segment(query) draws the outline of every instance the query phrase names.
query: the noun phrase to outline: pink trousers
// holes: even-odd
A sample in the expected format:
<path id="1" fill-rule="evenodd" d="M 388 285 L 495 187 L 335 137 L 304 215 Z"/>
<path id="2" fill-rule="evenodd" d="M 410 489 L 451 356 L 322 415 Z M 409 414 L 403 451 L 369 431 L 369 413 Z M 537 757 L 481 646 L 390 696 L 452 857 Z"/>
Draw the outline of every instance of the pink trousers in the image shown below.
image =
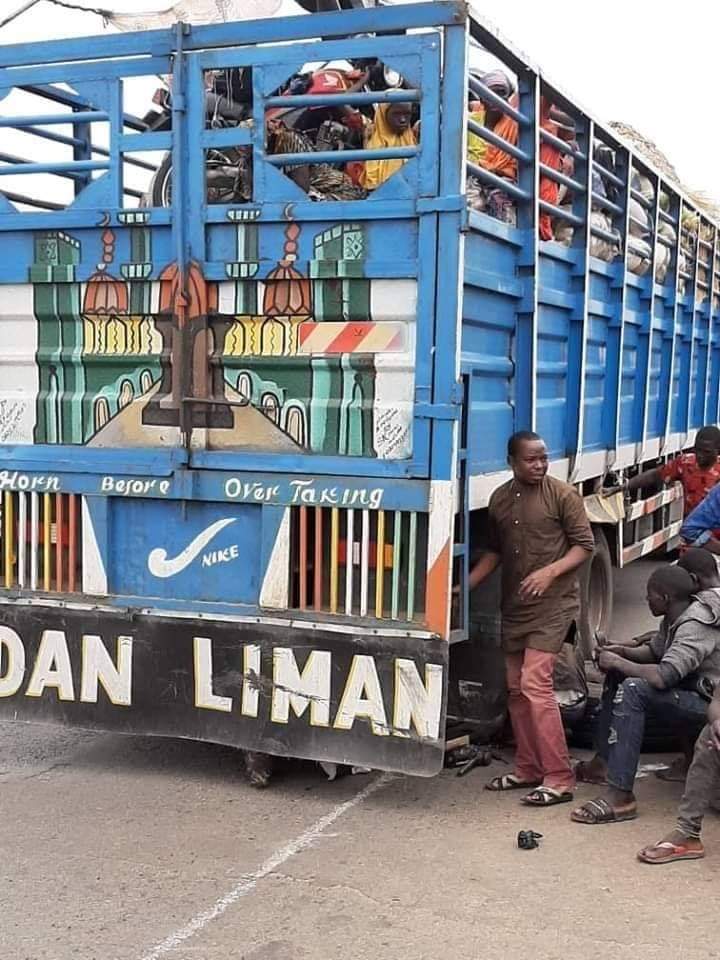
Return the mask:
<path id="1" fill-rule="evenodd" d="M 506 654 L 506 674 L 509 697 L 509 709 L 516 745 L 515 773 L 523 781 L 540 782 L 549 787 L 565 791 L 574 789 L 575 783 L 559 708 L 554 695 L 553 673 L 557 655 L 532 649 L 527 649 L 518 653 Z"/>

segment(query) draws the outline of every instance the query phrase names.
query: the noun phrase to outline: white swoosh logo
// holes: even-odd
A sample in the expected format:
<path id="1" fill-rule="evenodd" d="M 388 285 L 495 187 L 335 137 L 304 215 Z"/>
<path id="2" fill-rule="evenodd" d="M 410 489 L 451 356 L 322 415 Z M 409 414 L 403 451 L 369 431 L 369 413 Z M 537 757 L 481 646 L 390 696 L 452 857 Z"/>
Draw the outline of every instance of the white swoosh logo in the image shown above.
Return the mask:
<path id="1" fill-rule="evenodd" d="M 199 534 L 174 558 L 168 558 L 166 549 L 159 547 L 155 548 L 149 553 L 147 565 L 150 573 L 159 578 L 166 578 L 176 575 L 186 568 L 203 550 L 214 537 L 223 529 L 236 520 L 236 518 L 227 518 L 215 522 Z"/>

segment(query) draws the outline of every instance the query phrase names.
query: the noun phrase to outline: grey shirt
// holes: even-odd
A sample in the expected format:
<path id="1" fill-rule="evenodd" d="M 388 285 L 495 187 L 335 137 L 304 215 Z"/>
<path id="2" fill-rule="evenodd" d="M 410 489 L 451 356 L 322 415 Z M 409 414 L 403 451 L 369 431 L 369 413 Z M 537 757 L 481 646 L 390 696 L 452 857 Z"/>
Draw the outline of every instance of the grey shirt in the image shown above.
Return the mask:
<path id="1" fill-rule="evenodd" d="M 713 589 L 698 593 L 683 613 L 670 625 L 664 620 L 660 629 L 648 644 L 654 654 L 667 688 L 676 686 L 693 673 L 707 681 L 716 689 L 720 684 L 720 590 Z"/>

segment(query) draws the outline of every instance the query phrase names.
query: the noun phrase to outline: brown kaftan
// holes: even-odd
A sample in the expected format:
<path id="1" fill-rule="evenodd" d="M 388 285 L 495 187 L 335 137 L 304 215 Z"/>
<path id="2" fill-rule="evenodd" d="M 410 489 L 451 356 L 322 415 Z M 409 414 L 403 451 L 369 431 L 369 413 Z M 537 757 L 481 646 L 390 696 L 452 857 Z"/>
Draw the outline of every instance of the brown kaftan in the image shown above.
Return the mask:
<path id="1" fill-rule="evenodd" d="M 558 654 L 570 627 L 579 614 L 580 596 L 576 570 L 557 578 L 543 596 L 522 601 L 518 592 L 521 581 L 531 573 L 561 559 L 573 545 L 591 552 L 594 548 L 594 539 L 581 497 L 572 486 L 547 475 L 539 485 L 527 485 L 511 479 L 492 494 L 489 505 L 490 536 L 488 548 L 500 555 L 502 564 L 502 624 L 503 646 L 506 652 L 513 653 L 528 648 Z"/>

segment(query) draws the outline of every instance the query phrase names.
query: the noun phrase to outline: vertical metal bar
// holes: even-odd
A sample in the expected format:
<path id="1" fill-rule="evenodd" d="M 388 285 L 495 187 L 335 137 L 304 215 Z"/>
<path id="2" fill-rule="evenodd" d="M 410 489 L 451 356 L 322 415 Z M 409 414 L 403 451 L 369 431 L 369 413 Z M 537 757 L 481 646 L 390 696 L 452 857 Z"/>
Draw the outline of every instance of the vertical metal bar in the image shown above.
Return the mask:
<path id="1" fill-rule="evenodd" d="M 629 151 L 618 150 L 618 155 L 624 158 L 624 186 L 621 204 L 624 210 L 621 238 L 621 259 L 613 265 L 614 276 L 610 284 L 615 304 L 614 315 L 608 325 L 607 335 L 608 341 L 608 385 L 606 393 L 606 403 L 603 413 L 603 432 L 605 445 L 610 452 L 608 468 L 615 462 L 620 442 L 622 411 L 621 397 L 623 377 L 624 325 L 629 228 L 630 224 L 630 212 L 632 165 Z"/>
<path id="2" fill-rule="evenodd" d="M 393 556 L 392 579 L 391 612 L 391 618 L 395 620 L 399 619 L 399 596 L 400 574 L 400 566 L 402 539 L 402 514 L 399 510 L 394 512 L 393 537 Z"/>
<path id="3" fill-rule="evenodd" d="M 51 495 L 48 493 L 44 493 L 43 498 L 43 589 L 48 593 L 51 588 Z"/>
<path id="4" fill-rule="evenodd" d="M 30 586 L 31 590 L 37 590 L 38 586 L 38 552 L 39 530 L 39 495 L 35 492 L 30 494 L 31 517 L 30 524 L 31 530 L 30 534 L 31 538 L 30 545 Z"/>
<path id="5" fill-rule="evenodd" d="M 710 270 L 706 272 L 705 282 L 709 284 L 707 307 L 703 301 L 701 308 L 703 315 L 707 314 L 707 322 L 705 334 L 705 344 L 706 348 L 703 375 L 700 385 L 701 391 L 698 401 L 700 426 L 707 424 L 706 413 L 709 390 L 711 345 L 712 303 L 712 285 L 714 270 L 714 259 L 711 254 Z M 698 239 L 700 239 L 700 229 L 702 222 L 700 220 L 698 230 Z M 698 242 L 698 256 L 700 256 L 700 246 Z M 708 221 L 706 225 L 712 227 L 713 225 Z M 706 256 L 704 248 L 702 257 Z"/>
<path id="6" fill-rule="evenodd" d="M 651 239 L 650 293 L 648 308 L 649 312 L 647 335 L 647 345 L 645 367 L 645 380 L 643 388 L 643 397 L 641 435 L 640 439 L 642 444 L 640 460 L 646 459 L 647 453 L 646 448 L 648 440 L 648 427 L 653 348 L 653 342 L 656 301 L 655 288 L 656 290 L 655 275 L 657 256 L 661 182 L 658 177 L 655 181 L 655 192 L 653 210 L 653 233 Z"/>
<path id="7" fill-rule="evenodd" d="M 670 365 L 670 381 L 667 412 L 665 416 L 665 447 L 672 434 L 674 409 L 673 404 L 673 392 L 675 388 L 675 372 L 679 366 L 678 381 L 682 372 L 682 365 L 678 356 L 682 342 L 678 322 L 678 299 L 680 295 L 680 264 L 681 242 L 682 199 L 670 193 L 670 213 L 674 215 L 678 226 L 675 232 L 675 244 L 672 263 L 673 273 L 672 326 L 672 361 Z M 663 453 L 667 451 L 663 448 Z"/>
<path id="8" fill-rule="evenodd" d="M 448 637 L 450 620 L 453 540 L 453 520 L 458 469 L 458 419 L 433 419 L 430 468 L 431 489 L 428 525 L 428 546 L 425 567 L 426 593 L 433 601 L 427 607 L 425 620 L 430 630 L 444 638 Z M 461 356 L 466 210 L 448 210 L 437 213 L 438 231 L 436 262 L 443 261 L 436 271 L 434 322 L 433 403 L 446 405 L 459 411 L 461 400 L 458 389 Z M 445 198 L 465 194 L 466 179 L 467 128 L 466 115 L 467 89 L 468 24 L 463 23 L 445 28 L 444 62 L 441 82 L 441 138 L 439 196 Z M 424 263 L 420 272 L 421 283 L 427 270 Z"/>
<path id="9" fill-rule="evenodd" d="M 4 573 L 5 588 L 10 588 L 13 584 L 13 516 L 13 494 L 10 490 L 5 492 L 4 513 L 4 535 L 5 539 L 4 562 L 5 566 Z"/>
<path id="10" fill-rule="evenodd" d="M 55 548 L 55 568 L 56 590 L 62 593 L 63 585 L 63 551 L 64 547 L 63 538 L 63 527 L 64 513 L 63 494 L 57 493 L 55 496 L 55 529 L 56 533 Z"/>
<path id="11" fill-rule="evenodd" d="M 345 582 L 345 611 L 346 615 L 352 615 L 353 609 L 353 570 L 354 510 L 349 508 L 346 512 L 346 559 Z"/>
<path id="12" fill-rule="evenodd" d="M 339 546 L 339 509 L 335 507 L 331 511 L 331 527 L 330 590 L 330 612 L 337 613 L 338 605 L 338 596 L 339 566 L 338 562 Z"/>
<path id="13" fill-rule="evenodd" d="M 664 440 L 661 452 L 665 453 L 672 430 L 673 404 L 673 394 L 675 382 L 675 373 L 677 368 L 678 336 L 678 303 L 680 254 L 680 240 L 681 200 L 668 190 L 668 195 L 670 199 L 670 213 L 675 216 L 678 226 L 675 243 L 670 264 L 673 279 L 671 307 L 672 313 L 671 358 L 669 378 L 667 404 L 665 413 Z"/>
<path id="14" fill-rule="evenodd" d="M 714 322 L 713 309 L 715 283 L 717 274 L 716 267 L 717 244 L 718 230 L 713 224 L 713 238 L 711 258 L 711 266 L 709 280 L 708 323 L 708 346 L 706 376 L 706 386 L 705 405 L 703 417 L 704 424 L 716 424 L 717 418 L 718 397 L 711 397 L 711 390 L 714 380 L 713 343 Z"/>
<path id="15" fill-rule="evenodd" d="M 407 595 L 407 619 L 412 620 L 414 616 L 415 596 L 416 564 L 417 542 L 417 512 L 410 512 L 409 523 L 408 564 Z"/>
<path id="16" fill-rule="evenodd" d="M 314 583 L 313 587 L 314 593 L 314 606 L 315 610 L 322 610 L 323 554 L 323 507 L 314 507 L 314 533 L 315 537 L 314 548 Z"/>
<path id="17" fill-rule="evenodd" d="M 361 547 L 361 576 L 360 599 L 360 617 L 367 617 L 368 607 L 369 565 L 370 514 L 368 509 L 363 509 L 362 514 Z"/>
<path id="18" fill-rule="evenodd" d="M 76 584 L 77 546 L 77 500 L 75 494 L 69 494 L 68 497 L 68 569 L 68 592 L 75 592 Z"/>
<path id="19" fill-rule="evenodd" d="M 18 586 L 23 589 L 26 585 L 27 551 L 27 494 L 21 491 L 18 495 L 18 534 L 17 538 L 18 548 Z"/>
<path id="20" fill-rule="evenodd" d="M 686 434 L 683 446 L 686 446 L 690 438 L 690 434 L 694 432 L 693 417 L 693 384 L 698 390 L 697 378 L 693 379 L 696 351 L 696 341 L 698 337 L 697 322 L 697 286 L 699 267 L 699 240 L 700 220 L 698 211 L 694 211 L 698 216 L 698 232 L 693 260 L 691 298 L 690 308 L 691 312 L 691 324 L 690 357 L 687 400 Z"/>
<path id="21" fill-rule="evenodd" d="M 513 430 L 536 429 L 538 410 L 537 379 L 539 259 L 539 214 L 540 88 L 539 77 L 529 69 L 519 87 L 519 111 L 532 119 L 532 123 L 519 129 L 518 146 L 533 159 L 531 164 L 518 161 L 518 186 L 530 193 L 531 201 L 518 203 L 518 226 L 522 232 L 523 245 L 518 254 L 517 271 L 522 284 L 524 295 L 516 316 L 516 366 L 513 382 L 515 398 L 515 419 Z"/>
<path id="22" fill-rule="evenodd" d="M 299 607 L 302 611 L 307 608 L 307 603 L 308 585 L 307 578 L 308 558 L 307 539 L 308 535 L 307 524 L 307 507 L 301 506 L 299 509 L 299 588 L 300 592 L 299 601 Z"/>
<path id="23" fill-rule="evenodd" d="M 385 533 L 385 511 L 379 510 L 377 516 L 376 557 L 375 611 L 376 618 L 381 619 L 383 615 L 384 573 Z"/>
<path id="24" fill-rule="evenodd" d="M 579 257 L 571 281 L 578 306 L 571 316 L 568 343 L 568 371 L 575 369 L 580 372 L 577 378 L 566 374 L 566 386 L 568 426 L 572 425 L 572 429 L 568 431 L 568 439 L 572 445 L 567 451 L 572 465 L 568 480 L 572 483 L 581 472 L 584 434 L 586 377 L 586 361 L 589 318 L 590 280 L 589 276 L 592 202 L 592 166 L 594 135 L 594 123 L 588 118 L 583 124 L 584 130 L 579 144 L 588 158 L 583 163 L 582 178 L 585 188 L 584 194 L 575 197 L 572 212 L 580 215 L 583 221 L 583 227 L 577 231 L 572 241 Z M 574 208 L 578 202 L 582 208 L 579 212 Z"/>

